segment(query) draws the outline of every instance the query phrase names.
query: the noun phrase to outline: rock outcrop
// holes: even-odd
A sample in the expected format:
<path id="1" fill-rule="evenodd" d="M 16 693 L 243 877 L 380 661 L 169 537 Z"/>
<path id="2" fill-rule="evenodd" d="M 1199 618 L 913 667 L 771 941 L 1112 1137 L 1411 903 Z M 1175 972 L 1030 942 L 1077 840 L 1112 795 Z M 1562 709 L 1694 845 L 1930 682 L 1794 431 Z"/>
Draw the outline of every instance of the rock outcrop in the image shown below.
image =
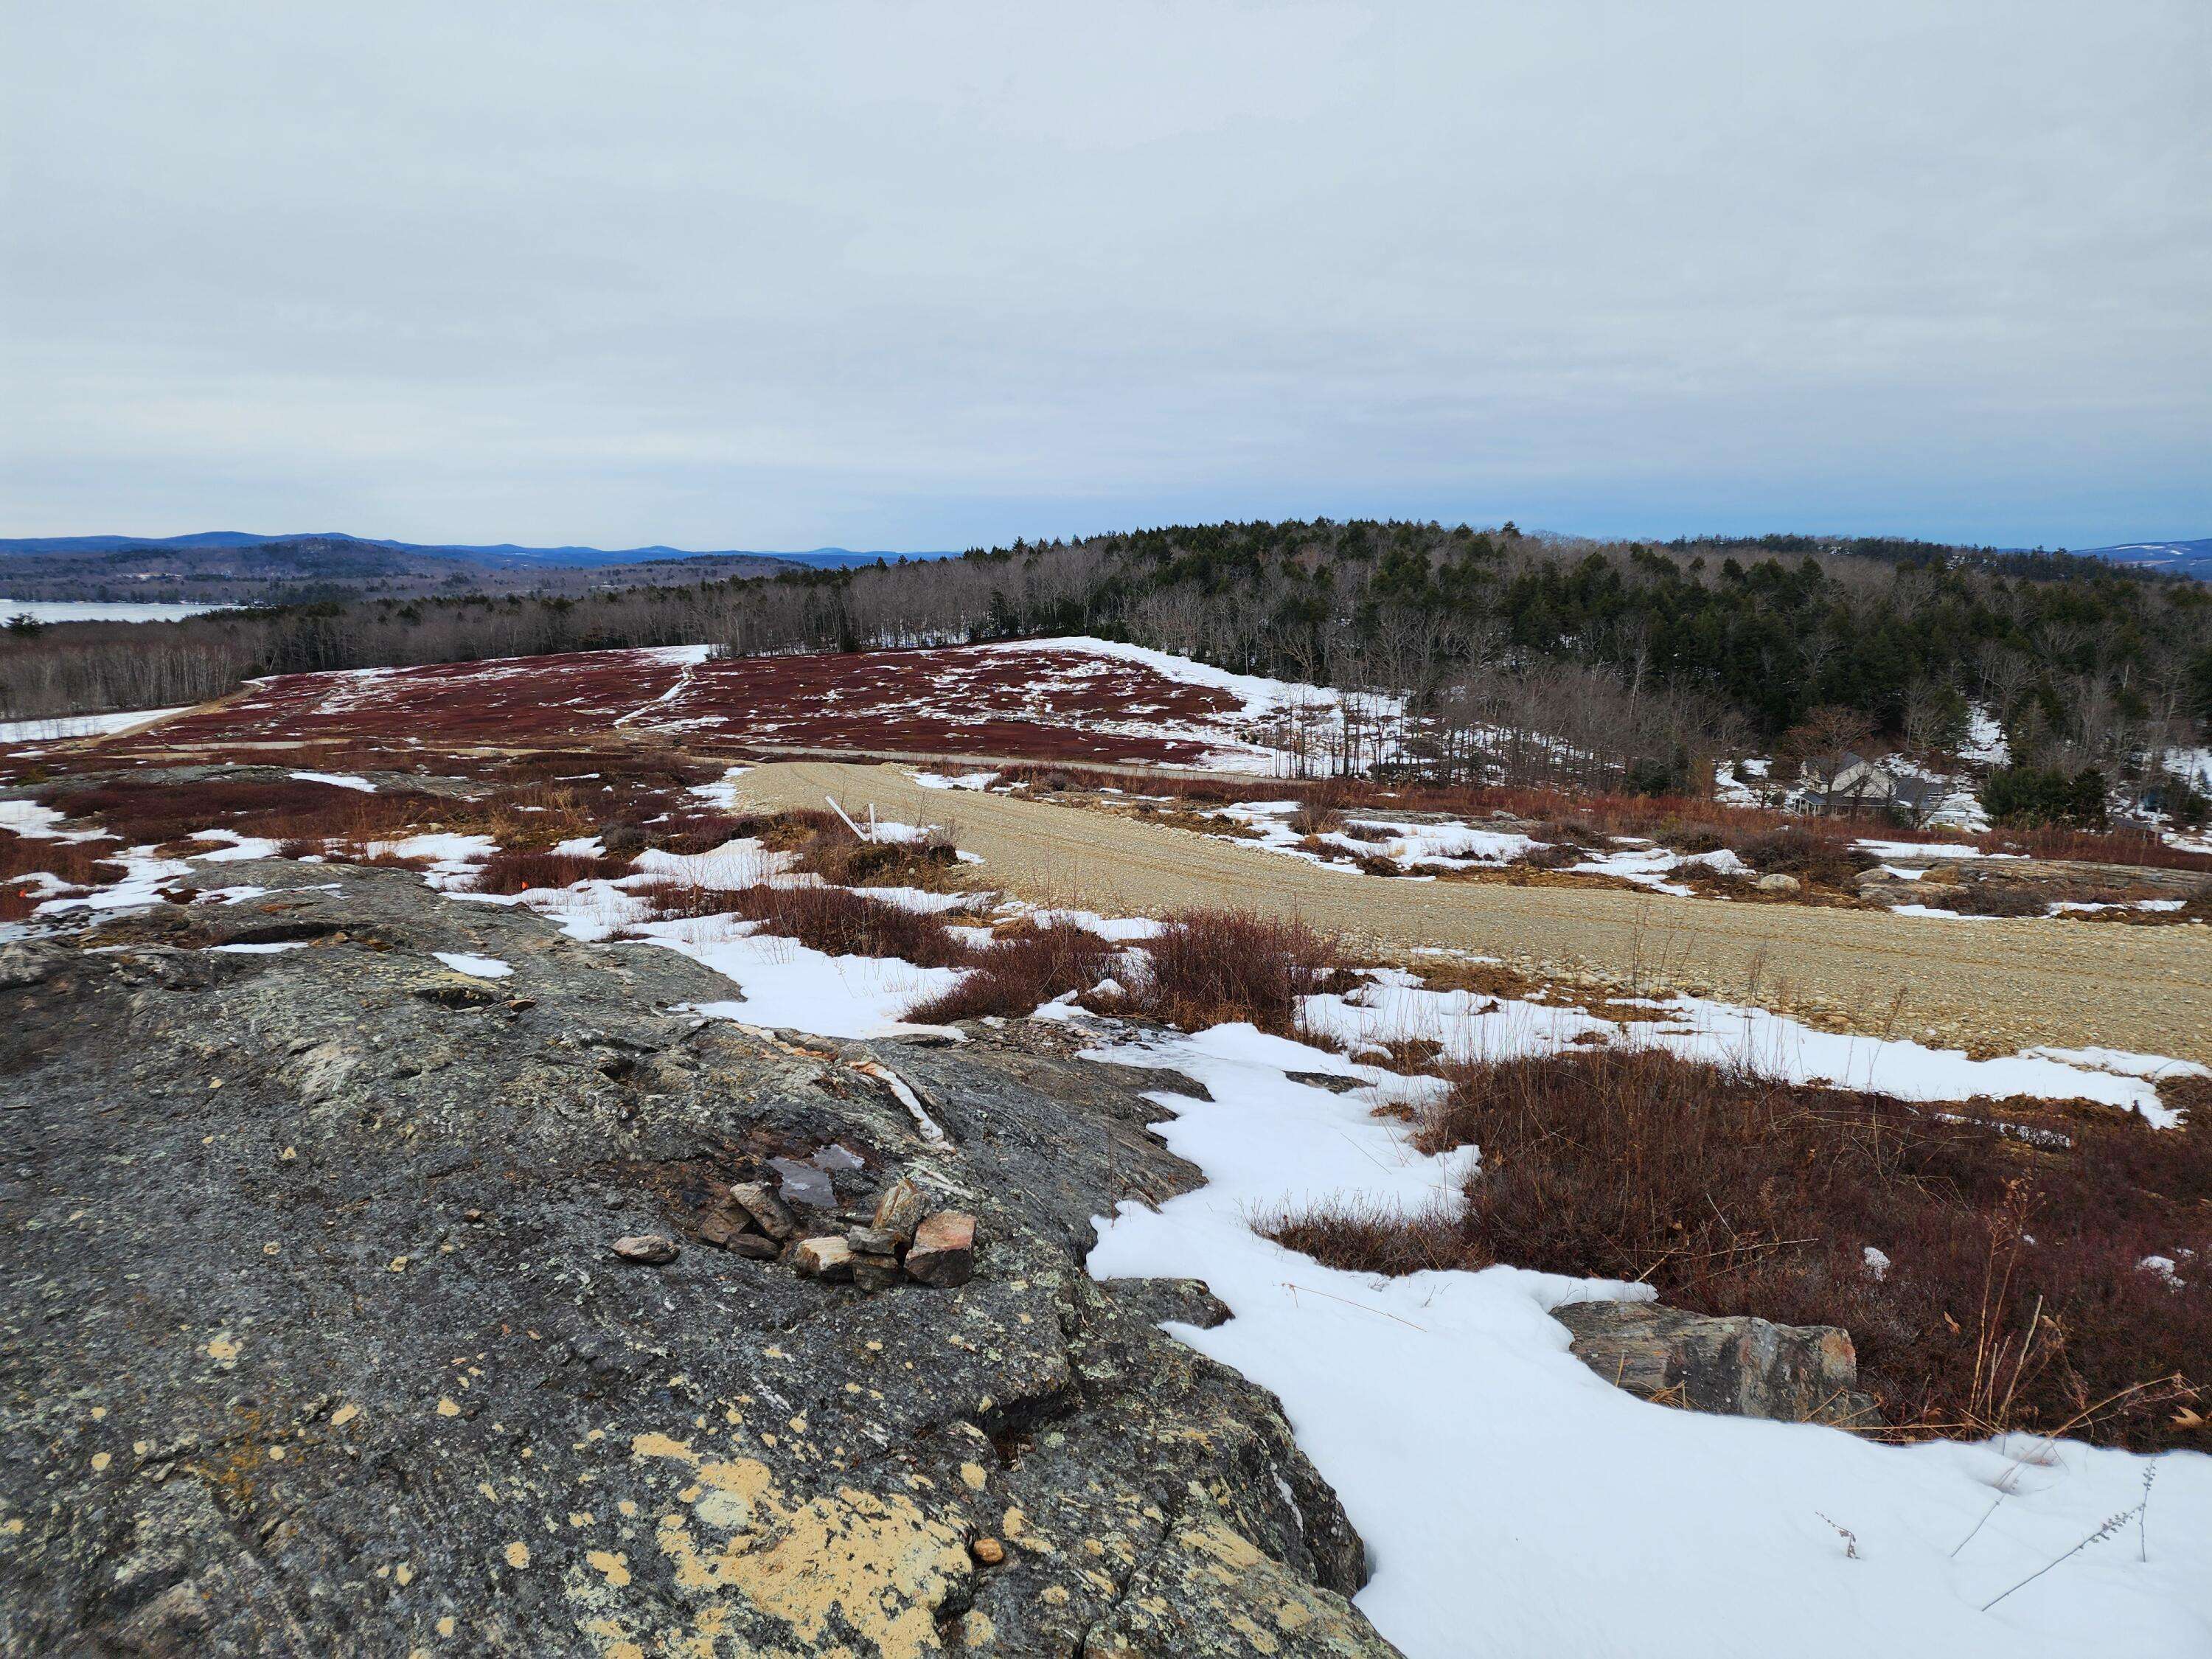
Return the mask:
<path id="1" fill-rule="evenodd" d="M 1571 1351 L 1606 1380 L 1643 1398 L 1692 1410 L 1785 1421 L 1871 1424 L 1878 1420 L 1874 1401 L 1856 1389 L 1856 1356 L 1849 1334 L 1839 1327 L 1788 1327 L 1751 1316 L 1712 1317 L 1649 1302 L 1601 1301 L 1556 1307 L 1552 1315 L 1572 1334 Z"/>
<path id="2" fill-rule="evenodd" d="M 1195 1179 L 1144 1129 L 1160 1078 L 1078 1060 L 1049 1026 L 1011 1026 L 963 1045 L 841 1044 L 702 1018 L 690 1006 L 730 999 L 729 982 L 659 947 L 578 945 L 524 910 L 440 899 L 405 872 L 234 862 L 220 881 L 273 890 L 228 902 L 163 907 L 78 937 L 11 946 L 0 980 L 0 1212 L 9 1254 L 0 1296 L 0 1652 L 116 1656 L 1176 1655 L 1390 1653 L 1347 1599 L 1364 1578 L 1362 1546 L 1268 1395 L 1157 1328 L 1222 1316 L 1199 1284 L 1092 1281 L 1082 1269 L 1093 1224 L 1120 1195 L 1163 1199 Z M 805 1241 L 914 1274 L 878 1291 L 793 1270 Z M 513 975 L 483 981 L 441 970 L 432 951 L 501 958 Z M 246 953 L 208 949 L 276 928 L 294 948 Z M 866 1060 L 928 1102 L 935 1139 Z"/>

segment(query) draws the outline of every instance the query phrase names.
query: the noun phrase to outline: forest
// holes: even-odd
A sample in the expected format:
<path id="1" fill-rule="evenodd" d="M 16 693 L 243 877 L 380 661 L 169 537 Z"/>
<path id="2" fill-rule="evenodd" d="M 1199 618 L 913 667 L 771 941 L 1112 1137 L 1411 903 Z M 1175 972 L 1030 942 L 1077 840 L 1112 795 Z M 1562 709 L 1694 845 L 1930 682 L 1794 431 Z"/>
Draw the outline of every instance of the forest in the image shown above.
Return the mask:
<path id="1" fill-rule="evenodd" d="M 1177 526 L 969 551 L 958 558 L 672 586 L 636 586 L 582 598 L 503 595 L 317 604 L 210 615 L 170 625 L 70 624 L 0 633 L 0 717 L 185 703 L 229 691 L 248 676 L 704 641 L 739 653 L 848 650 L 1073 634 L 1130 641 L 1237 671 L 1406 697 L 1435 720 L 1427 763 L 1440 774 L 1495 763 L 1494 742 L 1462 754 L 1459 736 L 1503 730 L 1536 735 L 1528 763 L 1647 789 L 1694 787 L 1707 757 L 1857 742 L 1934 754 L 1957 747 L 1974 706 L 1996 714 L 2021 764 L 2144 777 L 2169 746 L 2193 744 L 2212 715 L 2212 594 L 2202 585 L 2069 556 L 1801 536 L 1613 544 L 1415 521 L 1318 521 Z"/>

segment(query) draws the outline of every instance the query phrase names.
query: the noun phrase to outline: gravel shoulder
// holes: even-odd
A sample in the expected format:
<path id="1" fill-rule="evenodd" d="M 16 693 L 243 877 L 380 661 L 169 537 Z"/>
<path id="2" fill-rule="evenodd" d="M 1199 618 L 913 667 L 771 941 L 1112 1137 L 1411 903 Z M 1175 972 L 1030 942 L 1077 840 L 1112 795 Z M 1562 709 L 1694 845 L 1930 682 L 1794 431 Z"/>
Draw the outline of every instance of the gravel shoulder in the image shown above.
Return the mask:
<path id="1" fill-rule="evenodd" d="M 2195 927 L 2130 928 L 2055 921 L 1954 920 L 1605 891 L 1381 878 L 1318 866 L 1170 828 L 1007 797 L 923 788 L 890 766 L 793 761 L 762 766 L 737 781 L 739 798 L 768 808 L 821 807 L 829 795 L 854 814 L 954 825 L 960 845 L 987 860 L 978 877 L 1022 899 L 1145 915 L 1193 906 L 1231 905 L 1291 915 L 1392 954 L 1425 946 L 1473 951 L 1571 977 L 1698 993 L 1784 1009 L 1826 1027 L 1903 1035 L 1987 1053 L 2037 1044 L 2109 1047 L 2212 1063 L 2212 931 Z"/>

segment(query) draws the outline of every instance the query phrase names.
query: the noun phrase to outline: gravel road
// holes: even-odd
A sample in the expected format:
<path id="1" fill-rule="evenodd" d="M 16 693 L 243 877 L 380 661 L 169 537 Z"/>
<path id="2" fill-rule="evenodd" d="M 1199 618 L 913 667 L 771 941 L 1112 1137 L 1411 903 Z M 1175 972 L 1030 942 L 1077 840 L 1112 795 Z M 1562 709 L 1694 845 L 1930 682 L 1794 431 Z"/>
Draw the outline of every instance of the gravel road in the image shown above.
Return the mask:
<path id="1" fill-rule="evenodd" d="M 1336 870 L 1159 825 L 1019 799 L 924 788 L 890 766 L 791 761 L 762 766 L 738 780 L 740 796 L 767 808 L 822 807 L 828 794 L 861 817 L 872 802 L 883 819 L 951 824 L 961 846 L 987 860 L 978 877 L 1016 896 L 1115 913 L 1155 915 L 1192 906 L 1234 906 L 1297 916 L 1389 954 L 1422 945 L 1468 950 L 1572 976 L 1695 992 L 1787 1010 L 1825 1026 L 1895 1033 L 1986 1053 L 2034 1045 L 2102 1046 L 2212 1063 L 2212 930 L 2054 921 L 1950 920 L 1599 890 L 1380 878 Z"/>

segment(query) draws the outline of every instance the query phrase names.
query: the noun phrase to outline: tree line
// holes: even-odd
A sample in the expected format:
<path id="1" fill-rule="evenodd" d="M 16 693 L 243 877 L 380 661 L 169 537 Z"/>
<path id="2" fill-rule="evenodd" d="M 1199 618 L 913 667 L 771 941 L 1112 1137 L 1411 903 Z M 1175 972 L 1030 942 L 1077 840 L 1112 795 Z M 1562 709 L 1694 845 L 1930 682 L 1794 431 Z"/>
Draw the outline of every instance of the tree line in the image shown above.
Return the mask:
<path id="1" fill-rule="evenodd" d="M 0 638 L 0 710 L 13 717 L 195 701 L 263 674 L 704 641 L 742 654 L 886 647 L 1079 633 L 1133 641 L 1238 671 L 1375 695 L 1374 714 L 1366 748 L 1442 775 L 1651 788 L 1700 787 L 1715 757 L 1802 747 L 1823 732 L 1932 753 L 1958 746 L 1974 707 L 1996 714 L 2021 765 L 2141 775 L 2212 720 L 2212 595 L 2202 586 L 2062 555 L 2001 553 L 1913 542 L 1798 538 L 1602 543 L 1431 523 L 1323 520 L 1185 526 L 972 550 L 956 559 L 624 589 L 581 598 L 485 596 L 337 603 L 217 614 L 163 625 L 72 624 Z"/>

